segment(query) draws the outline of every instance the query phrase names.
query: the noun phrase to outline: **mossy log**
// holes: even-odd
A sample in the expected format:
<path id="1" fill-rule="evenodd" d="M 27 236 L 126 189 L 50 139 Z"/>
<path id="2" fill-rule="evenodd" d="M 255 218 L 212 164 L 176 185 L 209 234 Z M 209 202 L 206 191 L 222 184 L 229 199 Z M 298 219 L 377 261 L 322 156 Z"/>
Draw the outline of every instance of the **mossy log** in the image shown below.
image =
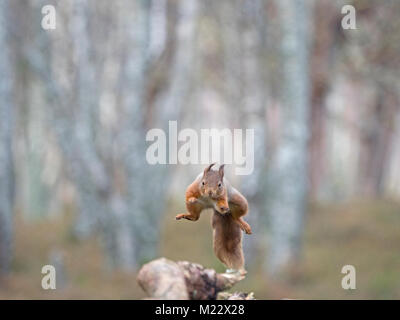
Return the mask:
<path id="1" fill-rule="evenodd" d="M 253 293 L 229 293 L 224 291 L 230 289 L 238 282 L 245 278 L 244 274 L 234 273 L 218 273 L 214 270 L 205 268 L 199 264 L 186 261 L 181 261 L 175 262 L 164 258 L 160 258 L 143 265 L 138 274 L 137 280 L 139 284 L 146 293 L 150 299 L 183 300 L 211 300 L 220 299 L 243 300 L 254 299 Z"/>

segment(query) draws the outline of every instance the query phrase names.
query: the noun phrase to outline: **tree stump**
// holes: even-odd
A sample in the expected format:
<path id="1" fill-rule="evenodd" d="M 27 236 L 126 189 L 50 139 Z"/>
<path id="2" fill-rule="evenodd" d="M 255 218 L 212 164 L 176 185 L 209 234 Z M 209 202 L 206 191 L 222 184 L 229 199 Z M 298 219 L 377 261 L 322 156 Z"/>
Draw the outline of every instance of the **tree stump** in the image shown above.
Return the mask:
<path id="1" fill-rule="evenodd" d="M 143 265 L 138 274 L 137 279 L 139 284 L 149 297 L 153 299 L 202 300 L 228 299 L 235 300 L 241 300 L 254 299 L 253 293 L 234 293 L 222 292 L 233 287 L 236 283 L 245 278 L 244 275 L 236 273 L 218 273 L 214 270 L 205 268 L 199 264 L 186 261 L 181 261 L 175 262 L 164 258 L 160 258 Z"/>

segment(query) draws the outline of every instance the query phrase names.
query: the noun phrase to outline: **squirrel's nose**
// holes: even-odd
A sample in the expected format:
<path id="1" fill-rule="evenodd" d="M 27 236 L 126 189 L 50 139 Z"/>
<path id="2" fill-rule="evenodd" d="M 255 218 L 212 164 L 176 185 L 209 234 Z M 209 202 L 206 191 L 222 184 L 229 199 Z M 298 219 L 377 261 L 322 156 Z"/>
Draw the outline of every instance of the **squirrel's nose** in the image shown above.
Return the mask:
<path id="1" fill-rule="evenodd" d="M 208 192 L 210 196 L 212 195 L 212 191 L 211 190 Z"/>

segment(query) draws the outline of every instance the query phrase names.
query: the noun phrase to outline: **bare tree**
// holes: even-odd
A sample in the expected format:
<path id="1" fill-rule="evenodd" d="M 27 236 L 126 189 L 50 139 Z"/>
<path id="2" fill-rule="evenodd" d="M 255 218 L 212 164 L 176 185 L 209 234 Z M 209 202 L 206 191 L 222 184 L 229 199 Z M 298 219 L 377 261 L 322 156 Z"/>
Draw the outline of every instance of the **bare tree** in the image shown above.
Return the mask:
<path id="1" fill-rule="evenodd" d="M 136 154 L 143 155 L 143 146 L 139 149 L 134 140 L 143 139 L 140 113 L 144 107 L 139 97 L 144 85 L 143 75 L 144 53 L 134 49 L 147 47 L 141 42 L 147 33 L 146 2 L 131 4 L 137 20 L 125 15 L 119 30 L 125 34 L 131 32 L 126 42 L 133 50 L 127 53 L 126 68 L 121 67 L 124 84 L 133 92 L 129 95 L 124 91 L 123 107 L 124 117 L 115 140 L 119 151 L 114 153 L 110 147 L 105 154 L 99 151 L 104 150 L 96 138 L 99 128 L 99 93 L 97 83 L 104 58 L 94 45 L 90 25 L 93 19 L 94 11 L 87 1 L 76 0 L 73 6 L 64 5 L 60 17 L 66 20 L 70 19 L 68 33 L 49 35 L 40 30 L 38 40 L 40 48 L 34 51 L 26 49 L 25 57 L 35 72 L 43 81 L 49 104 L 49 125 L 55 133 L 66 165 L 76 188 L 79 212 L 77 230 L 83 237 L 97 229 L 101 231 L 104 246 L 113 265 L 128 269 L 135 268 L 138 263 L 138 248 L 143 244 L 136 235 L 146 222 L 136 218 L 140 209 L 142 213 L 145 208 L 134 205 L 141 202 L 143 194 L 135 194 L 131 187 L 140 180 L 144 189 L 146 180 L 138 178 L 140 171 L 131 167 L 138 164 L 132 156 Z M 114 185 L 116 170 L 121 166 L 126 173 L 128 182 L 126 188 Z M 71 49 L 72 57 L 63 53 L 69 45 Z M 147 234 L 149 239 L 157 233 Z M 136 225 L 142 223 L 140 228 Z"/>
<path id="2" fill-rule="evenodd" d="M 38 48 L 23 47 L 25 57 L 36 74 L 42 79 L 49 104 L 49 126 L 56 136 L 64 161 L 76 190 L 78 206 L 77 234 L 83 236 L 100 229 L 105 248 L 112 264 L 127 269 L 135 268 L 141 261 L 154 257 L 158 247 L 160 216 L 163 212 L 167 188 L 168 166 L 150 166 L 146 161 L 146 129 L 152 126 L 166 127 L 169 121 L 179 118 L 190 84 L 190 67 L 192 63 L 194 50 L 193 44 L 197 11 L 196 1 L 179 1 L 179 19 L 177 29 L 177 46 L 172 66 L 170 87 L 158 102 L 153 114 L 148 109 L 148 84 L 149 66 L 162 55 L 163 41 L 155 49 L 150 38 L 157 24 L 150 18 L 153 1 L 120 1 L 114 7 L 105 1 L 93 6 L 86 0 L 76 0 L 73 5 L 67 4 L 58 10 L 58 17 L 68 29 L 51 33 L 39 31 Z M 115 103 L 110 106 L 116 120 L 104 126 L 101 122 L 101 100 L 104 94 L 111 95 Z M 109 24 L 99 23 L 99 15 L 107 12 Z M 113 29 L 112 45 L 108 46 L 104 44 L 110 34 Z M 159 10 L 166 10 L 167 6 L 158 0 Z M 115 67 L 110 76 L 110 65 Z M 158 18 L 164 13 L 158 11 Z"/>
<path id="3" fill-rule="evenodd" d="M 13 214 L 14 182 L 13 169 L 12 148 L 13 114 L 12 85 L 13 79 L 10 47 L 8 44 L 8 28 L 10 9 L 8 0 L 0 2 L 0 48 L 0 72 L 1 76 L 0 83 L 0 275 L 5 274 L 9 272 L 12 258 L 13 222 Z"/>
<path id="4" fill-rule="evenodd" d="M 266 152 L 265 130 L 266 122 L 265 113 L 266 101 L 268 93 L 266 74 L 263 60 L 266 52 L 265 41 L 265 6 L 266 2 L 257 0 L 252 2 L 232 1 L 224 1 L 221 9 L 223 38 L 223 50 L 225 69 L 226 92 L 229 108 L 233 109 L 231 122 L 237 127 L 254 129 L 255 137 L 254 172 L 242 178 L 242 187 L 251 206 L 248 220 L 257 234 L 257 225 L 265 214 L 265 205 L 264 201 Z M 255 237 L 247 237 L 244 243 L 247 261 L 255 261 L 257 246 Z"/>
<path id="5" fill-rule="evenodd" d="M 280 129 L 279 143 L 270 159 L 269 176 L 270 186 L 268 196 L 268 210 L 270 214 L 271 234 L 269 248 L 269 255 L 266 261 L 269 272 L 274 272 L 283 267 L 299 255 L 308 188 L 308 173 L 307 144 L 309 136 L 308 122 L 310 98 L 309 58 L 310 44 L 309 30 L 310 12 L 309 2 L 301 0 L 283 0 L 276 2 L 282 27 L 282 35 L 281 46 L 283 79 L 282 86 L 282 103 L 280 114 L 282 125 Z"/>
<path id="6" fill-rule="evenodd" d="M 335 27 L 340 11 L 338 3 L 323 0 L 315 3 L 314 16 L 314 26 L 318 31 L 318 36 L 313 38 L 311 64 L 311 77 L 312 81 L 310 121 L 311 130 L 310 137 L 310 197 L 315 200 L 320 196 L 319 192 L 322 188 L 322 182 L 324 178 L 325 168 L 327 164 L 325 151 L 326 145 L 326 125 L 327 119 L 326 112 L 326 98 L 330 89 L 331 75 L 331 71 L 333 67 L 335 47 L 337 44 L 336 38 L 338 31 Z"/>
<path id="7" fill-rule="evenodd" d="M 193 80 L 193 76 L 192 72 L 195 58 L 196 30 L 198 22 L 199 8 L 198 1 L 193 0 L 178 1 L 177 10 L 179 17 L 175 29 L 175 41 L 174 55 L 172 58 L 169 76 L 169 85 L 160 95 L 158 99 L 155 103 L 155 113 L 151 122 L 151 126 L 162 128 L 168 132 L 169 121 L 180 120 L 188 99 Z M 147 208 L 148 213 L 141 218 L 149 226 L 154 226 L 151 230 L 141 228 L 140 232 L 146 237 L 149 233 L 157 235 L 159 231 L 160 221 L 160 215 L 164 209 L 165 198 L 167 194 L 170 183 L 170 169 L 164 165 L 150 166 L 147 164 L 139 170 L 142 174 L 141 181 L 148 181 L 149 185 L 149 189 L 142 189 L 143 195 L 143 200 L 142 205 Z M 145 242 L 141 248 L 144 253 L 154 252 L 154 248 L 158 246 L 157 242 L 151 243 L 147 242 L 147 247 Z M 152 189 L 151 195 L 147 190 Z M 152 239 L 158 239 L 155 235 Z"/>

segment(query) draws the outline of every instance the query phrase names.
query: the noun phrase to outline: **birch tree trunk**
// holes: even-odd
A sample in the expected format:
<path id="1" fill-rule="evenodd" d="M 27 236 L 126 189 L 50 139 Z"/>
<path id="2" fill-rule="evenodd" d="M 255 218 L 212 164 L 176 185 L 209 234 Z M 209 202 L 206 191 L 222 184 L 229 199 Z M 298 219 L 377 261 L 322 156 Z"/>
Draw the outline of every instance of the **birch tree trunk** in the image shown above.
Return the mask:
<path id="1" fill-rule="evenodd" d="M 154 257 L 158 238 L 158 231 L 147 217 L 162 214 L 159 210 L 155 212 L 146 208 L 146 198 L 158 196 L 148 191 L 151 187 L 151 180 L 146 177 L 149 172 L 145 170 L 145 133 L 143 125 L 145 106 L 143 98 L 146 85 L 146 64 L 148 45 L 149 1 L 126 2 L 110 11 L 113 23 L 117 23 L 118 35 L 124 41 L 121 47 L 125 52 L 117 51 L 117 60 L 111 62 L 120 65 L 121 75 L 116 81 L 118 85 L 113 93 L 120 102 L 121 115 L 117 117 L 119 122 L 114 135 L 98 125 L 99 93 L 97 81 L 105 58 L 93 42 L 93 34 L 101 36 L 90 26 L 96 13 L 90 2 L 83 0 L 75 0 L 72 6 L 67 4 L 58 11 L 59 17 L 70 22 L 68 32 L 59 33 L 58 29 L 50 35 L 40 32 L 41 51 L 28 52 L 25 57 L 38 75 L 42 77 L 49 103 L 49 125 L 54 131 L 71 178 L 76 188 L 79 214 L 77 229 L 82 236 L 97 230 L 101 232 L 103 243 L 112 266 L 127 269 L 137 268 L 143 249 L 149 255 Z M 96 138 L 100 133 L 113 141 L 113 145 L 109 145 L 106 149 Z M 124 176 L 123 182 L 118 180 L 117 175 Z M 64 53 L 72 53 L 72 57 Z"/>
<path id="2" fill-rule="evenodd" d="M 167 191 L 169 167 L 165 166 L 150 166 L 146 161 L 146 129 L 150 126 L 160 126 L 166 128 L 169 120 L 177 120 L 184 105 L 190 85 L 190 74 L 195 48 L 193 44 L 197 17 L 197 0 L 179 1 L 179 19 L 176 54 L 174 58 L 170 89 L 159 103 L 159 108 L 149 120 L 146 99 L 149 59 L 156 59 L 159 54 L 151 54 L 150 41 L 152 22 L 150 15 L 153 3 L 147 0 L 133 1 L 118 1 L 114 6 L 102 1 L 99 7 L 86 0 L 76 0 L 57 9 L 57 29 L 50 32 L 38 31 L 39 48 L 23 47 L 23 55 L 35 72 L 42 80 L 49 104 L 48 108 L 49 126 L 54 132 L 61 150 L 62 158 L 76 190 L 79 219 L 76 225 L 78 234 L 84 236 L 94 231 L 100 231 L 107 254 L 113 266 L 133 270 L 138 264 L 155 256 L 158 248 L 160 216 L 164 209 L 164 202 Z M 107 127 L 101 125 L 99 113 L 103 91 L 112 97 L 110 108 L 117 122 Z M 97 22 L 106 13 L 112 26 Z M 115 31 L 111 40 L 97 29 Z M 98 44 L 110 40 L 116 46 L 111 49 Z M 101 84 L 107 89 L 102 91 Z"/>
<path id="3" fill-rule="evenodd" d="M 326 121 L 327 116 L 325 103 L 331 84 L 331 71 L 334 67 L 333 62 L 334 62 L 335 46 L 336 45 L 335 38 L 337 31 L 333 32 L 333 27 L 338 18 L 340 11 L 338 3 L 323 0 L 315 3 L 314 12 L 314 27 L 318 29 L 318 35 L 315 39 L 311 50 L 311 74 L 312 84 L 311 97 L 310 126 L 311 126 L 310 139 L 310 199 L 317 200 L 321 195 L 321 190 L 323 190 L 323 180 L 326 179 L 325 175 L 326 157 Z"/>
<path id="4" fill-rule="evenodd" d="M 303 230 L 303 221 L 306 209 L 308 186 L 308 158 L 307 143 L 309 136 L 309 129 L 308 124 L 310 99 L 309 59 L 310 44 L 309 33 L 310 8 L 308 2 L 301 0 L 282 0 L 276 2 L 282 26 L 282 39 L 281 43 L 283 82 L 281 87 L 282 93 L 281 121 L 282 125 L 277 149 L 271 160 L 270 173 L 269 210 L 271 217 L 271 233 L 269 255 L 266 262 L 268 271 L 273 273 L 284 267 L 299 256 L 301 245 L 301 238 Z"/>
<path id="5" fill-rule="evenodd" d="M 255 234 L 260 234 L 258 226 L 265 216 L 266 210 L 264 199 L 264 195 L 266 191 L 266 170 L 265 170 L 267 154 L 266 153 L 266 117 L 267 97 L 269 96 L 267 78 L 263 61 L 265 49 L 264 45 L 266 40 L 264 37 L 266 25 L 264 21 L 262 28 L 259 23 L 263 20 L 263 7 L 264 1 L 256 0 L 251 2 L 244 2 L 244 29 L 241 33 L 243 44 L 243 61 L 244 67 L 243 71 L 244 85 L 244 102 L 240 114 L 241 125 L 242 129 L 254 129 L 254 171 L 249 175 L 243 177 L 242 188 L 251 206 L 248 220 L 251 226 L 253 226 Z M 257 252 L 259 241 L 263 238 L 261 237 L 245 237 L 244 244 L 244 250 L 247 261 L 255 261 L 257 256 Z"/>
<path id="6" fill-rule="evenodd" d="M 265 130 L 266 123 L 265 112 L 267 92 L 266 74 L 262 64 L 265 40 L 265 23 L 261 24 L 263 20 L 263 1 L 257 0 L 252 2 L 232 1 L 221 1 L 221 20 L 223 36 L 223 51 L 225 71 L 226 94 L 232 117 L 231 121 L 235 128 L 253 129 L 255 134 L 254 144 L 254 171 L 249 175 L 242 178 L 242 189 L 250 204 L 250 214 L 246 217 L 257 235 L 257 223 L 265 213 L 264 196 L 265 192 L 265 173 L 266 153 Z M 244 237 L 244 251 L 248 262 L 254 261 L 256 257 L 257 241 L 255 237 Z"/>
<path id="7" fill-rule="evenodd" d="M 74 151 L 75 156 L 80 157 L 79 162 L 86 174 L 85 176 L 77 175 L 75 179 L 86 179 L 86 182 L 81 181 L 86 187 L 90 184 L 93 189 L 94 199 L 90 200 L 96 203 L 104 201 L 104 196 L 110 191 L 109 186 L 109 179 L 104 164 L 100 158 L 97 151 L 93 132 L 95 127 L 96 117 L 99 101 L 99 93 L 96 89 L 95 67 L 93 59 L 93 46 L 90 40 L 88 25 L 90 16 L 89 5 L 87 1 L 83 0 L 75 0 L 73 9 L 72 20 L 70 24 L 70 31 L 75 61 L 76 74 L 73 88 L 76 93 L 77 109 L 76 115 L 70 124 L 72 127 L 74 138 Z M 99 208 L 95 209 L 83 209 L 79 217 L 78 230 L 81 235 L 88 235 L 93 229 L 97 219 L 101 218 Z M 65 141 L 68 137 L 62 137 Z M 89 205 L 89 208 L 96 204 Z"/>
<path id="8" fill-rule="evenodd" d="M 12 82 L 13 76 L 11 68 L 10 49 L 7 32 L 10 21 L 8 17 L 9 13 L 9 2 L 5 0 L 0 2 L 0 72 L 1 76 L 0 81 L 0 276 L 6 274 L 10 271 L 10 266 L 12 258 L 13 224 L 13 217 L 14 179 L 13 170 L 12 147 L 13 101 L 12 103 Z"/>
<path id="9" fill-rule="evenodd" d="M 123 115 L 116 141 L 118 145 L 119 159 L 125 170 L 126 178 L 126 195 L 114 195 L 114 208 L 118 224 L 117 239 L 118 258 L 121 265 L 128 269 L 137 266 L 139 260 L 147 259 L 145 255 L 154 256 L 156 251 L 153 241 L 157 241 L 157 233 L 154 226 L 149 223 L 146 216 L 154 213 L 149 211 L 143 204 L 150 195 L 148 185 L 145 156 L 145 133 L 144 122 L 146 106 L 145 106 L 146 72 L 149 55 L 150 13 L 150 2 L 141 0 L 131 3 L 124 3 L 124 7 L 121 6 L 120 16 L 125 23 L 125 31 L 123 26 L 122 33 L 127 44 L 125 49 L 126 59 L 125 66 L 121 73 L 121 107 Z M 127 7 L 130 12 L 135 12 L 134 19 L 126 13 Z"/>
<path id="10" fill-rule="evenodd" d="M 195 41 L 197 22 L 199 11 L 199 3 L 195 0 L 184 0 L 179 3 L 179 18 L 176 32 L 177 42 L 175 50 L 175 55 L 171 72 L 171 84 L 167 93 L 165 101 L 161 106 L 161 113 L 160 120 L 164 126 L 168 125 L 168 121 L 173 120 L 178 120 L 180 113 L 184 107 L 191 83 L 191 72 L 193 67 L 195 56 Z"/>

